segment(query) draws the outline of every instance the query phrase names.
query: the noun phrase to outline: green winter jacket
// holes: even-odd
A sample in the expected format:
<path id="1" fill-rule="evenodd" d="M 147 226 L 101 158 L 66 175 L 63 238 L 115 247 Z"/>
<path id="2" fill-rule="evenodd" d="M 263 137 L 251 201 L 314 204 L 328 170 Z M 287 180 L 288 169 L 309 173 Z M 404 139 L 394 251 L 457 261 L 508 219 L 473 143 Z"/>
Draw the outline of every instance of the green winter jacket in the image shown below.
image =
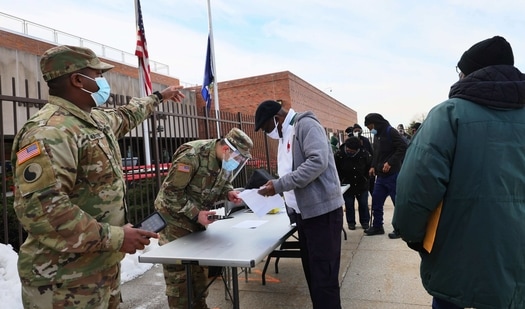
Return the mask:
<path id="1" fill-rule="evenodd" d="M 472 73 L 452 86 L 448 100 L 434 107 L 430 112 L 410 144 L 397 181 L 397 194 L 393 223 L 405 241 L 415 248 L 422 242 L 429 215 L 443 199 L 443 207 L 433 248 L 430 254 L 421 250 L 421 276 L 424 287 L 431 295 L 452 302 L 461 307 L 490 308 L 525 308 L 525 108 L 525 77 L 518 69 L 508 65 L 490 66 Z"/>

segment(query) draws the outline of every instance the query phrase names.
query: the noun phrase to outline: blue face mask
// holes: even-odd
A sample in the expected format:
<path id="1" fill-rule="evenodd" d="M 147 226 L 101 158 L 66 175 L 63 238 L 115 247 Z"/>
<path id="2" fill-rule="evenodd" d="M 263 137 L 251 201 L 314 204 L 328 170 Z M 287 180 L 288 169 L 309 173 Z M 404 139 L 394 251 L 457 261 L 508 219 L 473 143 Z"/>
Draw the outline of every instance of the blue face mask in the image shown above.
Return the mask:
<path id="1" fill-rule="evenodd" d="M 79 74 L 81 75 L 96 82 L 96 83 L 99 88 L 99 90 L 95 92 L 91 92 L 83 88 L 80 88 L 84 91 L 91 94 L 92 97 L 97 106 L 100 106 L 106 103 L 106 102 L 109 98 L 111 89 L 110 86 L 107 81 L 104 77 L 97 77 L 94 79 L 90 77 L 83 74 Z"/>
<path id="2" fill-rule="evenodd" d="M 376 135 L 377 134 L 377 130 L 376 129 L 372 129 L 370 132 L 372 133 L 370 134 Z"/>
<path id="3" fill-rule="evenodd" d="M 230 159 L 222 161 L 222 168 L 227 171 L 229 171 L 229 172 L 234 170 L 238 167 L 240 163 L 236 160 L 232 158 L 230 158 Z"/>

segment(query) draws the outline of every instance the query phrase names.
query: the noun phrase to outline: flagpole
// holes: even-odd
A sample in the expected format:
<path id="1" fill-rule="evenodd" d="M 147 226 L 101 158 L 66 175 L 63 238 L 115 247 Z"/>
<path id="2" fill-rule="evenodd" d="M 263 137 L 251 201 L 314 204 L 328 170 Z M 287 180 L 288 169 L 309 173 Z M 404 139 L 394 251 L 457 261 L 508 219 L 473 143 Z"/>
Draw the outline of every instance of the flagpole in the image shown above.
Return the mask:
<path id="1" fill-rule="evenodd" d="M 219 102 L 218 87 L 215 62 L 214 42 L 213 35 L 212 18 L 211 13 L 210 0 L 207 0 L 208 10 L 209 37 L 210 39 L 211 61 L 212 74 L 214 75 L 213 82 L 213 89 L 214 101 L 215 111 L 217 130 L 217 137 L 219 138 L 221 137 L 220 126 Z"/>
<path id="2" fill-rule="evenodd" d="M 149 122 L 147 118 L 142 124 L 143 124 L 143 141 L 144 149 L 145 161 L 145 165 L 150 165 L 151 163 L 150 149 L 149 134 Z M 141 98 L 146 97 L 146 95 L 145 90 L 143 86 L 144 80 L 143 76 L 140 72 L 139 75 L 139 84 L 141 85 L 140 90 L 140 96 Z M 139 71 L 140 69 L 140 63 L 139 65 Z M 156 136 L 153 137 L 156 138 Z"/>
<path id="3" fill-rule="evenodd" d="M 149 134 L 149 122 L 147 119 L 142 123 L 143 127 L 143 140 L 145 160 L 145 165 L 151 165 L 150 147 Z M 145 97 L 150 94 L 146 94 L 144 75 L 144 71 L 148 68 L 144 68 L 139 58 L 138 64 L 139 68 L 138 67 L 139 73 L 139 81 L 140 97 Z M 139 4 L 139 0 L 135 0 L 135 6 L 136 24 L 137 28 L 139 24 L 139 12 L 140 8 Z M 146 49 L 145 45 L 143 49 Z M 156 136 L 153 137 L 156 138 Z"/>

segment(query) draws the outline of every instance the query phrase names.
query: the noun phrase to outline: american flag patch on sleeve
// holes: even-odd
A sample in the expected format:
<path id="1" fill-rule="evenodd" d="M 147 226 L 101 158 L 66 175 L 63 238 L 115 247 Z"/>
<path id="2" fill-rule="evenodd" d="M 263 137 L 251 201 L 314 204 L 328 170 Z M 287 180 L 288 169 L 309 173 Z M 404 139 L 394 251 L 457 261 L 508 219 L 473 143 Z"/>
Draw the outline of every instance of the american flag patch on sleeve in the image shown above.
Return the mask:
<path id="1" fill-rule="evenodd" d="M 177 171 L 182 172 L 184 172 L 189 173 L 191 169 L 191 167 L 190 166 L 185 164 L 179 164 L 181 163 L 177 164 Z"/>
<path id="2" fill-rule="evenodd" d="M 32 158 L 39 155 L 41 152 L 40 146 L 39 146 L 38 142 L 34 142 L 21 150 L 17 152 L 17 164 L 19 165 Z"/>

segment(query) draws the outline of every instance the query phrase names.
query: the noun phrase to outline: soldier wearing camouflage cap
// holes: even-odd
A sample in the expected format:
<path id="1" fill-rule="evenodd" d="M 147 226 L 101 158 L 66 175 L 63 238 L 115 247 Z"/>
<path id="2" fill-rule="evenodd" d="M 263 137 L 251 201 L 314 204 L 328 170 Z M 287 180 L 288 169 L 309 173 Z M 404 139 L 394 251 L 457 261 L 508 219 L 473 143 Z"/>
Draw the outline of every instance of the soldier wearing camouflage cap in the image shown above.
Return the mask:
<path id="1" fill-rule="evenodd" d="M 186 143 L 179 147 L 173 156 L 172 165 L 160 189 L 155 202 L 156 209 L 161 213 L 168 223 L 167 227 L 160 233 L 159 245 L 162 245 L 193 232 L 204 230 L 206 226 L 214 222 L 207 217 L 216 213 L 212 209 L 215 202 L 227 199 L 235 203 L 241 202 L 237 191 L 233 190 L 231 182 L 238 172 L 251 157 L 250 151 L 253 147 L 253 143 L 249 136 L 239 129 L 233 128 L 223 139 L 199 140 Z M 170 308 L 186 308 L 188 303 L 186 292 L 186 274 L 184 265 L 173 265 L 163 264 L 166 284 L 166 293 Z M 193 265 L 192 274 L 193 292 L 198 293 L 206 290 L 207 278 L 204 267 Z M 207 308 L 206 300 L 207 292 L 194 302 L 194 308 Z"/>
<path id="2" fill-rule="evenodd" d="M 149 237 L 158 237 L 156 233 L 133 228 L 131 224 L 126 224 L 124 198 L 125 188 L 118 140 L 148 117 L 163 98 L 181 101 L 183 97 L 178 86 L 168 87 L 160 93 L 143 98 L 132 98 L 129 104 L 113 109 L 101 109 L 95 107 L 105 103 L 110 93 L 110 87 L 102 74 L 114 66 L 103 62 L 89 49 L 71 46 L 56 46 L 43 53 L 40 61 L 43 77 L 49 88 L 48 103 L 29 119 L 14 139 L 11 158 L 16 189 L 14 206 L 18 219 L 29 235 L 19 251 L 18 270 L 22 285 L 22 299 L 25 308 L 117 308 L 120 301 L 120 262 L 126 253 L 134 253 L 149 243 Z"/>

